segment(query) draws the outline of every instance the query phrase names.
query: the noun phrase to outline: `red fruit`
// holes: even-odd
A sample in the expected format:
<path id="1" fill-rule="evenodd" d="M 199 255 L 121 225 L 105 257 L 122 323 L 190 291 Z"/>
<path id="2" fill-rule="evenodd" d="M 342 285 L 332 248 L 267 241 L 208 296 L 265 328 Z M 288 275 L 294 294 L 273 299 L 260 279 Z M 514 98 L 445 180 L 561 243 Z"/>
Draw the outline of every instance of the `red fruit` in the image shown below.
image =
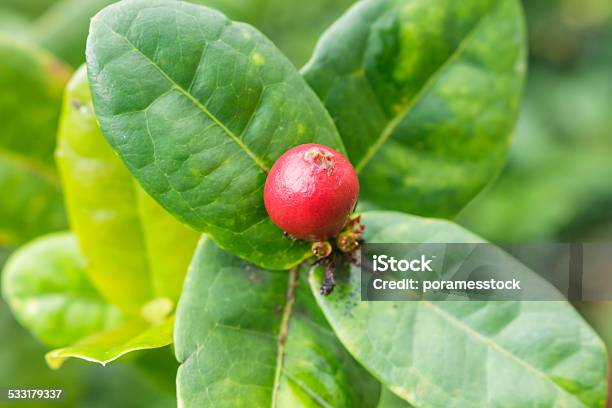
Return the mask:
<path id="1" fill-rule="evenodd" d="M 358 177 L 349 161 L 340 153 L 326 146 L 315 144 L 305 144 L 293 148 L 283 154 L 273 166 L 267 178 L 264 191 L 264 203 L 269 216 L 276 225 L 295 238 L 314 241 L 326 240 L 337 236 L 347 222 L 358 199 L 359 189 Z"/>

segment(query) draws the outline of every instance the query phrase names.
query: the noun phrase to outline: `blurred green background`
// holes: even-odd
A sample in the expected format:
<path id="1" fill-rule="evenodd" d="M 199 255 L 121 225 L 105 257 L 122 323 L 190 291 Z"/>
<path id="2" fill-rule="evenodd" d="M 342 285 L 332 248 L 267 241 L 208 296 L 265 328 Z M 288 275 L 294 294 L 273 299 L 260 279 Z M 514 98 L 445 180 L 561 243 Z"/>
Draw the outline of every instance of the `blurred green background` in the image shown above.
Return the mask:
<path id="1" fill-rule="evenodd" d="M 497 179 L 463 210 L 458 219 L 459 223 L 493 242 L 577 242 L 612 241 L 612 2 L 608 0 L 540 0 L 523 2 L 529 29 L 529 72 L 524 94 L 523 105 L 506 166 Z M 612 350 L 612 303 L 583 303 L 575 305 L 599 333 Z"/>
<path id="2" fill-rule="evenodd" d="M 460 223 L 489 240 L 501 242 L 556 241 L 566 242 L 612 240 L 612 0 L 525 0 L 524 5 L 528 23 L 530 48 L 529 71 L 522 111 L 506 167 L 495 181 L 472 202 L 457 218 Z M 152 407 L 175 406 L 173 377 L 176 366 L 168 348 L 139 355 L 104 368 L 80 361 L 70 361 L 60 371 L 50 371 L 44 361 L 45 349 L 14 321 L 6 306 L 0 299 L 0 387 L 57 387 L 66 389 L 67 399 L 53 406 L 114 407 Z M 113 0 L 0 0 L 0 39 L 46 50 L 73 68 L 82 63 L 89 18 Z M 347 0 L 194 0 L 220 9 L 233 18 L 251 23 L 268 35 L 299 68 L 306 62 L 319 36 L 353 1 Z M 22 234 L 5 234 L 0 228 L 0 265 L 13 248 L 37 235 L 66 228 L 61 205 L 43 223 L 14 219 Z M 612 303 L 576 305 L 612 349 Z M 3 60 L 0 65 L 0 108 L 10 107 L 14 97 L 8 87 L 15 80 L 2 68 Z M 53 140 L 57 110 L 51 110 L 48 129 L 36 124 L 39 140 Z M 11 123 L 13 112 L 0 112 L 2 124 Z M 0 203 L 0 216 L 14 215 Z M 50 156 L 40 158 L 43 165 L 52 167 Z M 11 130 L 27 138 L 28 128 Z"/>

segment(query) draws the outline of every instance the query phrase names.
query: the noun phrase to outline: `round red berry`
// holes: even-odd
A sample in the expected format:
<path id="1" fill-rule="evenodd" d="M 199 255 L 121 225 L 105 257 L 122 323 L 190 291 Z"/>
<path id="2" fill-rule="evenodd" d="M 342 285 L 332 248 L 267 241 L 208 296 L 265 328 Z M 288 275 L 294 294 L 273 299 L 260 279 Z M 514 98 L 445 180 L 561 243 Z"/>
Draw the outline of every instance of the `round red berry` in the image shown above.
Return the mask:
<path id="1" fill-rule="evenodd" d="M 359 184 L 357 174 L 348 160 L 340 153 L 329 147 L 316 144 L 305 144 L 293 148 L 283 154 L 272 167 L 267 178 L 264 191 L 264 199 L 265 207 L 272 221 L 279 227 L 293 237 L 306 240 L 321 241 L 335 237 L 344 227 L 353 211 L 359 195 Z"/>

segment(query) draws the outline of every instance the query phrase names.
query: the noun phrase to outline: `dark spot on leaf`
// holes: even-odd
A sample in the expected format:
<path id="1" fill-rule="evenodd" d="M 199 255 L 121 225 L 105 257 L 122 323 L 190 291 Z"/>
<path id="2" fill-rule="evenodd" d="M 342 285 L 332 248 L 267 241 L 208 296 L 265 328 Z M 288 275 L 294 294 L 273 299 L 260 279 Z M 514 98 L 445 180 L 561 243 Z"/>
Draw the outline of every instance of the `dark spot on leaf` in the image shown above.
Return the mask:
<path id="1" fill-rule="evenodd" d="M 71 99 L 70 102 L 71 106 L 76 110 L 80 110 L 83 106 L 83 105 L 79 100 L 75 99 Z"/>

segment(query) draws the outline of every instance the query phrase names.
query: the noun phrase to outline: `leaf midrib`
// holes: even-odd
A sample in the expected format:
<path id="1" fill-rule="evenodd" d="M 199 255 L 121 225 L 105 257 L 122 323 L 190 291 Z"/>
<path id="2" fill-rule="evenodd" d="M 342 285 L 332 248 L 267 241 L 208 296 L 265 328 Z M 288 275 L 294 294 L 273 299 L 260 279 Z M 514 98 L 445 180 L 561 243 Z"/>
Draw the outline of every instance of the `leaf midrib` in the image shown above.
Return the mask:
<path id="1" fill-rule="evenodd" d="M 442 317 L 446 321 L 454 325 L 460 330 L 472 335 L 478 340 L 483 342 L 494 350 L 510 358 L 510 360 L 515 361 L 540 377 L 548 384 L 552 385 L 557 391 L 557 397 L 562 396 L 564 402 L 569 397 L 584 406 L 584 402 L 575 395 L 562 387 L 547 375 L 532 365 L 520 358 L 485 336 L 465 324 L 451 315 L 439 309 L 432 303 L 428 301 L 420 301 L 421 304 L 428 304 L 429 308 Z M 323 310 L 327 310 L 328 306 L 317 296 L 317 301 Z M 417 402 L 403 395 L 402 398 L 416 407 Z M 363 359 L 353 355 L 363 366 L 368 366 Z M 338 321 L 329 315 L 330 323 Z M 345 332 L 345 336 L 350 334 Z M 400 393 L 394 390 L 396 394 Z M 379 378 L 381 382 L 384 380 Z"/>
<path id="2" fill-rule="evenodd" d="M 417 92 L 415 96 L 409 104 L 390 121 L 380 134 L 375 143 L 371 145 L 359 162 L 355 166 L 356 172 L 360 173 L 366 165 L 374 156 L 392 135 L 396 128 L 410 113 L 416 105 L 432 87 L 437 81 L 444 71 L 459 58 L 477 32 L 481 25 L 488 17 L 493 9 L 497 7 L 499 0 L 494 2 L 480 20 L 475 24 L 453 52 L 434 72 L 424 83 L 422 87 Z"/>
<path id="3" fill-rule="evenodd" d="M 525 360 L 515 355 L 491 339 L 483 335 L 452 315 L 438 307 L 431 301 L 424 300 L 420 302 L 436 313 L 449 323 L 454 325 L 460 330 L 465 332 L 480 340 L 492 349 L 496 350 L 540 377 L 555 387 L 559 391 L 561 395 L 570 396 L 580 403 L 583 403 L 578 397 L 559 385 L 546 374 Z"/>
<path id="4" fill-rule="evenodd" d="M 165 71 L 150 58 L 134 45 L 126 36 L 121 34 L 116 31 L 103 20 L 98 20 L 110 31 L 118 37 L 124 40 L 130 47 L 147 61 L 171 84 L 173 89 L 174 89 L 186 97 L 195 106 L 204 113 L 232 139 L 255 163 L 260 169 L 266 173 L 270 170 L 263 160 L 258 157 L 245 143 L 228 128 L 224 125 L 222 121 L 209 111 L 207 107 L 198 100 L 169 76 Z M 196 73 L 200 66 L 200 63 L 196 69 Z"/>
<path id="5" fill-rule="evenodd" d="M 562 387 L 546 374 L 531 364 L 527 361 L 522 359 L 509 351 L 494 341 L 480 333 L 452 315 L 438 307 L 432 302 L 427 300 L 423 300 L 418 303 L 426 306 L 439 315 L 446 321 L 456 326 L 458 329 L 471 335 L 491 348 L 508 357 L 510 360 L 515 361 L 537 375 L 542 378 L 548 383 L 552 384 L 555 388 L 559 390 L 561 395 L 571 396 L 581 403 L 583 402 L 578 397 Z M 388 227 L 376 232 L 379 234 L 386 229 L 390 229 L 394 227 Z M 435 239 L 428 242 L 435 242 Z"/>
<path id="6" fill-rule="evenodd" d="M 296 292 L 299 276 L 299 265 L 290 270 L 289 275 L 289 280 L 285 305 L 282 316 L 277 343 L 278 343 L 275 374 L 271 402 L 271 408 L 276 408 L 284 362 L 286 343 L 289 332 L 289 325 L 293 311 L 293 307 L 295 302 Z"/>

